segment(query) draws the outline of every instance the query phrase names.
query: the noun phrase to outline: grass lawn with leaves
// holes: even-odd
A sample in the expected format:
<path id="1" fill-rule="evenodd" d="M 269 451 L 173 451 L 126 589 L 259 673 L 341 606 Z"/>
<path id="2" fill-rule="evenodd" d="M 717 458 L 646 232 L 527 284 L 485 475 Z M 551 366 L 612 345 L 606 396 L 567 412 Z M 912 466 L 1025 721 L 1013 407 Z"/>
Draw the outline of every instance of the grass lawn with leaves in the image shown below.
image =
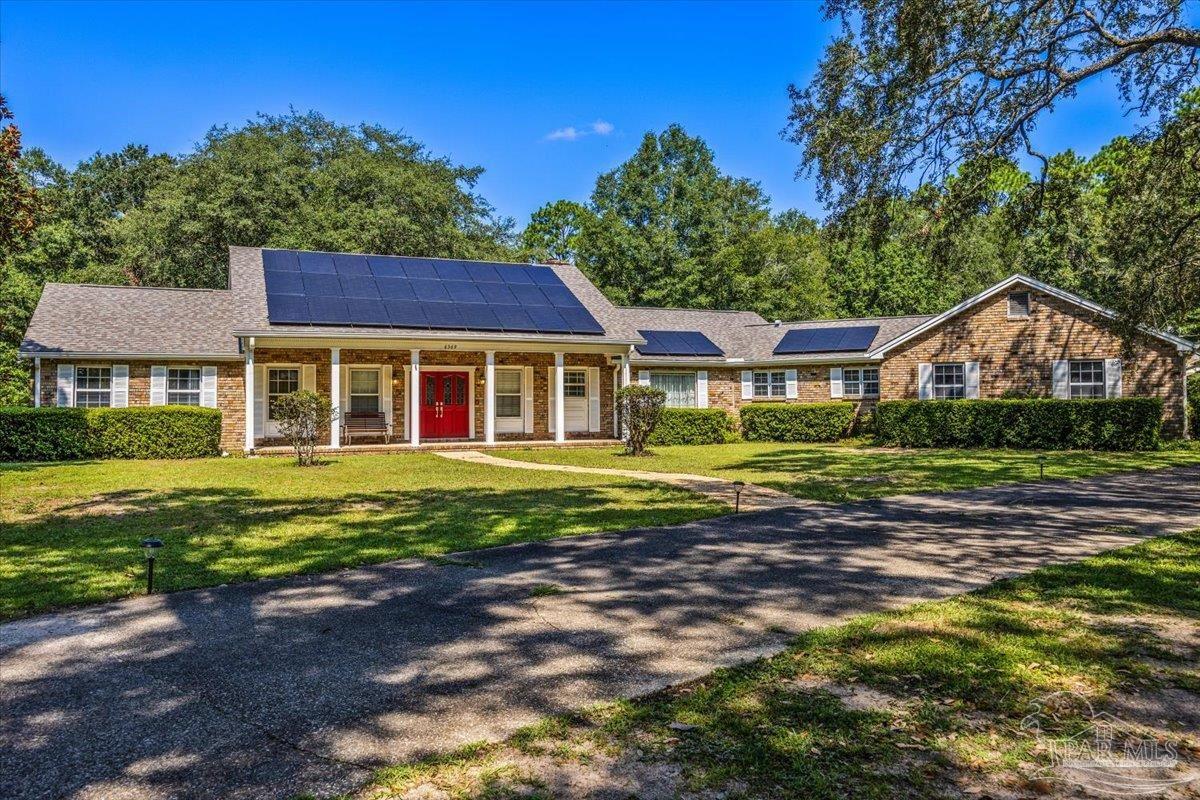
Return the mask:
<path id="1" fill-rule="evenodd" d="M 1200 776 L 1200 532 L 1152 540 L 1069 565 L 1053 566 L 961 596 L 804 633 L 784 652 L 640 699 L 601 705 L 529 727 L 503 743 L 478 743 L 446 756 L 385 769 L 357 796 L 377 800 L 419 796 L 461 798 L 570 797 L 578 787 L 611 788 L 613 797 L 858 798 L 1075 796 L 1072 785 L 1048 769 L 1054 745 L 1088 729 L 1090 708 L 1113 713 L 1134 737 L 1145 736 L 1174 747 L 1183 766 L 1171 774 Z M 1021 722 L 1040 708 L 1040 735 Z"/>
<path id="2" fill-rule="evenodd" d="M 444 459 L 430 454 L 339 456 L 318 467 L 300 468 L 286 458 L 92 462 L 0 465 L 0 619 L 58 606 L 103 601 L 144 592 L 144 568 L 138 544 L 143 537 L 161 537 L 164 542 L 156 574 L 156 590 L 166 591 L 287 575 L 557 537 L 676 523 L 728 513 L 727 506 L 693 493 L 659 484 L 598 476 L 513 470 Z"/>
<path id="3" fill-rule="evenodd" d="M 797 444 L 746 442 L 729 444 L 653 447 L 649 456 L 633 457 L 611 448 L 565 449 L 509 449 L 493 452 L 496 456 L 533 462 L 660 472 L 678 472 L 740 480 L 783 491 L 797 497 L 831 503 L 898 494 L 955 490 L 1039 479 L 1037 452 L 1005 450 L 908 450 L 876 448 L 856 439 L 834 444 Z M 1181 442 L 1153 452 L 1115 453 L 1072 451 L 1046 453 L 1045 472 L 1046 479 L 1076 479 L 1122 471 L 1200 464 L 1200 445 Z"/>

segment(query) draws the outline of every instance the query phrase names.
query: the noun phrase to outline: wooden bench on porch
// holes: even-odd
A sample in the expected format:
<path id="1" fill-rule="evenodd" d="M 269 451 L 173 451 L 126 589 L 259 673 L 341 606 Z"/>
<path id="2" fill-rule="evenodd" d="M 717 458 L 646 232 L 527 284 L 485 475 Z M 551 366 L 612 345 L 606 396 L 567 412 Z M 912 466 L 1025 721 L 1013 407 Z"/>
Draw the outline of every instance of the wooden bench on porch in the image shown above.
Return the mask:
<path id="1" fill-rule="evenodd" d="M 344 416 L 342 428 L 342 437 L 347 443 L 351 443 L 354 436 L 383 436 L 386 444 L 388 443 L 392 434 L 391 429 L 383 412 L 349 412 Z"/>

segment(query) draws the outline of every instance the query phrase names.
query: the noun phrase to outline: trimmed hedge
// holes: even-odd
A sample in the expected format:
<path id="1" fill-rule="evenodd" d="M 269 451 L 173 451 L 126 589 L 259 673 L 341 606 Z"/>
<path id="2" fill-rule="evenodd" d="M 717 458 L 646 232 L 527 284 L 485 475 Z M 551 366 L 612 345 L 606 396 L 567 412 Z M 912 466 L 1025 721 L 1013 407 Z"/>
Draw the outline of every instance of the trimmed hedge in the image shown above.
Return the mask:
<path id="1" fill-rule="evenodd" d="M 740 411 L 742 432 L 745 440 L 752 441 L 805 442 L 832 441 L 847 435 L 855 421 L 855 406 L 852 402 L 792 403 L 756 403 L 743 406 Z"/>
<path id="2" fill-rule="evenodd" d="M 734 434 L 732 417 L 724 410 L 711 408 L 663 408 L 661 412 L 656 426 L 649 439 L 650 445 L 715 444 L 724 443 L 730 440 Z"/>
<path id="3" fill-rule="evenodd" d="M 221 412 L 216 409 L 185 406 L 157 406 L 128 408 L 0 408 L 0 461 L 51 461 L 90 458 L 186 458 L 220 455 Z"/>
<path id="4" fill-rule="evenodd" d="M 1039 399 L 1004 399 L 937 401 L 883 401 L 878 404 L 875 415 L 877 439 L 883 444 L 910 447 L 976 447 L 1056 450 L 1061 449 L 1101 450 L 1149 450 L 1158 447 L 1164 403 L 1156 397 L 1087 400 Z"/>

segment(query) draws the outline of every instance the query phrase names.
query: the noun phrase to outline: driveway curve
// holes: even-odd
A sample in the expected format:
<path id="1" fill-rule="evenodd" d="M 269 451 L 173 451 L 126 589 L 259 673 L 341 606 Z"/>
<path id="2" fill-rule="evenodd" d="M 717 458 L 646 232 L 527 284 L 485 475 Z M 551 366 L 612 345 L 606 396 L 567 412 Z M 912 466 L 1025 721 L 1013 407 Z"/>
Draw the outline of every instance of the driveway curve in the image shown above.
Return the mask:
<path id="1" fill-rule="evenodd" d="M 328 574 L 180 592 L 49 614 L 0 625 L 0 797 L 11 798 L 284 798 L 303 793 L 325 796 L 353 788 L 375 767 L 506 734 L 533 720 L 602 699 L 636 695 L 783 647 L 790 632 L 836 622 L 852 615 L 967 591 L 999 577 L 1133 543 L 1143 537 L 1200 526 L 1200 468 L 1187 468 L 927 496 L 896 497 L 821 508 L 784 508 L 660 528 L 576 537 L 471 552 L 437 562 L 409 560 Z"/>

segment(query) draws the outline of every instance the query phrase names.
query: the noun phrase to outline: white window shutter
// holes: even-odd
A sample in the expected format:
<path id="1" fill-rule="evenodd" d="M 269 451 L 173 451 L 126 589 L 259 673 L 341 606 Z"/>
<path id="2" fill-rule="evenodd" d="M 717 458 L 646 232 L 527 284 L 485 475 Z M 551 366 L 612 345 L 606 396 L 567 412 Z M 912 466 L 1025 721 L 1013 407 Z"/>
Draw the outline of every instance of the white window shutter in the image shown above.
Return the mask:
<path id="1" fill-rule="evenodd" d="M 393 422 L 393 367 L 390 365 L 384 365 L 380 371 L 380 395 L 381 409 L 385 416 L 385 420 L 390 435 L 392 430 Z M 348 405 L 344 410 L 348 410 Z"/>
<path id="2" fill-rule="evenodd" d="M 301 387 L 303 390 L 315 392 L 316 388 L 315 365 L 311 364 L 302 365 L 301 374 L 302 372 L 302 382 Z"/>
<path id="3" fill-rule="evenodd" d="M 412 391 L 414 391 L 412 378 L 413 372 L 411 364 L 404 364 L 404 390 L 402 407 L 403 429 L 403 437 L 406 441 L 410 439 L 410 415 Z"/>
<path id="4" fill-rule="evenodd" d="M 69 407 L 74 405 L 74 391 L 75 369 L 74 365 L 68 364 L 58 364 L 57 369 L 56 404 L 60 407 Z"/>
<path id="5" fill-rule="evenodd" d="M 150 370 L 150 385 L 149 402 L 151 406 L 160 406 L 166 404 L 167 386 L 167 367 L 164 365 L 153 365 Z"/>
<path id="6" fill-rule="evenodd" d="M 340 371 L 339 390 L 339 408 L 343 417 L 349 410 L 349 365 L 342 364 L 338 366 Z"/>
<path id="7" fill-rule="evenodd" d="M 534 429 L 533 403 L 534 393 L 534 376 L 533 367 L 528 366 L 523 368 L 523 391 L 524 433 L 532 433 Z"/>
<path id="8" fill-rule="evenodd" d="M 210 365 L 201 367 L 201 391 L 200 400 L 201 406 L 209 408 L 217 408 L 217 386 L 218 370 L 215 365 Z"/>
<path id="9" fill-rule="evenodd" d="M 1056 360 L 1052 362 L 1052 396 L 1059 399 L 1070 399 L 1070 394 L 1069 378 L 1070 372 L 1069 361 L 1065 360 Z"/>
<path id="10" fill-rule="evenodd" d="M 972 361 L 964 363 L 964 396 L 968 399 L 978 399 L 980 396 L 980 379 L 979 362 Z"/>
<path id="11" fill-rule="evenodd" d="M 589 405 L 589 432 L 600 432 L 600 395 L 599 391 L 600 379 L 600 369 L 596 367 L 589 367 L 587 373 Z"/>
<path id="12" fill-rule="evenodd" d="M 933 398 L 933 367 L 931 363 L 918 363 L 919 400 L 928 400 Z"/>
<path id="13" fill-rule="evenodd" d="M 1122 360 L 1118 358 L 1105 359 L 1105 371 L 1106 397 L 1111 398 L 1120 398 L 1122 395 Z"/>
<path id="14" fill-rule="evenodd" d="M 843 367 L 831 367 L 829 380 L 830 384 L 830 397 L 836 399 L 844 397 Z"/>
<path id="15" fill-rule="evenodd" d="M 741 372 L 741 399 L 745 400 L 749 400 L 753 399 L 753 372 L 749 370 L 745 370 Z"/>
<path id="16" fill-rule="evenodd" d="M 697 408 L 708 408 L 708 372 L 703 370 L 696 373 L 696 404 Z"/>
<path id="17" fill-rule="evenodd" d="M 648 386 L 651 384 L 650 371 L 646 370 L 638 370 L 638 384 L 644 386 Z"/>
<path id="18" fill-rule="evenodd" d="M 111 380 L 110 407 L 117 408 L 128 408 L 129 368 L 127 364 L 113 364 L 111 368 Z"/>
<path id="19" fill-rule="evenodd" d="M 266 418 L 267 370 L 265 366 L 256 366 L 254 380 L 254 437 L 260 437 L 264 436 Z"/>
<path id="20" fill-rule="evenodd" d="M 551 366 L 548 369 L 548 416 L 547 424 L 549 433 L 555 433 L 555 367 Z"/>
<path id="21" fill-rule="evenodd" d="M 785 371 L 786 389 L 786 399 L 798 399 L 798 375 L 796 369 L 789 369 Z"/>

